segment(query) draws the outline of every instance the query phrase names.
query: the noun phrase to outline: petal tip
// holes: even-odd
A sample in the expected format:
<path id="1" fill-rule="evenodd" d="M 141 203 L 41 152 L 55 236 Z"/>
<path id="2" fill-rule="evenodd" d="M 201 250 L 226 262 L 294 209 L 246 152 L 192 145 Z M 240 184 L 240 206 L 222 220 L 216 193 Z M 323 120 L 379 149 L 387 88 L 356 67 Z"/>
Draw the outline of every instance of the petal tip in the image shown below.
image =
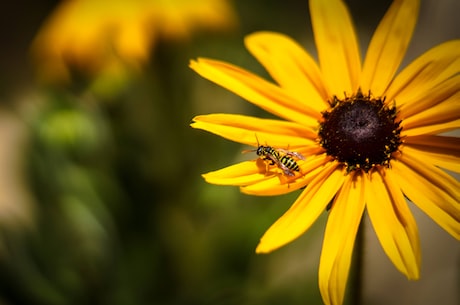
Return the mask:
<path id="1" fill-rule="evenodd" d="M 259 242 L 258 246 L 256 248 L 255 253 L 258 254 L 267 254 L 271 252 L 271 249 L 266 248 L 262 242 Z"/>
<path id="2" fill-rule="evenodd" d="M 200 58 L 192 59 L 189 61 L 189 68 L 193 69 L 194 70 L 195 70 L 200 67 L 203 63 L 204 58 L 198 57 Z"/>
<path id="3" fill-rule="evenodd" d="M 198 64 L 198 59 L 192 59 L 190 60 L 189 61 L 189 67 L 192 68 L 194 68 L 192 67 Z"/>

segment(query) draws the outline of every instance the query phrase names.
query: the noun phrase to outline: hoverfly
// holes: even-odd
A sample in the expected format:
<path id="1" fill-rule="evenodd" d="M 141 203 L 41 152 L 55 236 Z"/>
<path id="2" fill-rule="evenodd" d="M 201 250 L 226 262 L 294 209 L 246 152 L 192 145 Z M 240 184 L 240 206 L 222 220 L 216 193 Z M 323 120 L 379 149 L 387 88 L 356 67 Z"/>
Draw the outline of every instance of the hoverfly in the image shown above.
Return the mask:
<path id="1" fill-rule="evenodd" d="M 295 176 L 295 171 L 299 172 L 300 168 L 296 160 L 305 160 L 302 154 L 288 150 L 273 147 L 269 146 L 260 145 L 256 135 L 258 148 L 253 150 L 246 150 L 242 153 L 255 151 L 258 156 L 264 160 L 269 162 L 268 165 L 276 165 L 282 170 L 285 175 L 290 176 Z"/>

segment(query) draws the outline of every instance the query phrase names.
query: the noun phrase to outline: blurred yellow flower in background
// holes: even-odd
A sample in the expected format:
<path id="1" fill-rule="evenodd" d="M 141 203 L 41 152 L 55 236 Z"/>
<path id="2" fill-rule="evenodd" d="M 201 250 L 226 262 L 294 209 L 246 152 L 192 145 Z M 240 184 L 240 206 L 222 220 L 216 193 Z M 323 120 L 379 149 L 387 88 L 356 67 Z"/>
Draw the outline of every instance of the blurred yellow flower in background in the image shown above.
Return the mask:
<path id="1" fill-rule="evenodd" d="M 214 30 L 224 30 L 232 28 L 236 22 L 236 18 L 231 6 L 226 0 L 68 0 L 62 2 L 46 21 L 36 36 L 32 46 L 32 55 L 38 66 L 39 77 L 47 81 L 68 81 L 72 78 L 69 67 L 81 73 L 85 73 L 91 76 L 100 74 L 123 75 L 126 69 L 132 69 L 138 71 L 147 60 L 158 39 L 186 39 L 195 31 L 199 29 Z"/>
<path id="2" fill-rule="evenodd" d="M 276 83 L 272 83 L 229 63 L 202 58 L 191 62 L 191 68 L 203 77 L 229 90 L 282 119 L 263 119 L 241 115 L 213 114 L 195 117 L 192 126 L 243 144 L 258 147 L 256 160 L 242 162 L 204 175 L 206 181 L 214 184 L 239 186 L 244 193 L 263 196 L 283 194 L 304 189 L 292 207 L 267 230 L 256 249 L 257 253 L 267 253 L 285 245 L 302 235 L 325 210 L 329 210 L 319 267 L 319 284 L 322 297 L 326 304 L 342 304 L 344 297 L 355 239 L 362 216 L 366 209 L 382 247 L 397 269 L 411 279 L 418 279 L 420 268 L 420 247 L 417 224 L 406 202 L 407 197 L 453 237 L 460 240 L 460 183 L 441 169 L 460 173 L 460 138 L 437 134 L 460 128 L 459 79 L 460 40 L 446 42 L 429 50 L 397 74 L 415 28 L 420 2 L 416 0 L 397 0 L 393 2 L 374 34 L 362 64 L 355 30 L 347 8 L 341 0 L 310 0 L 310 8 L 313 30 L 318 53 L 319 65 L 291 38 L 274 32 L 260 32 L 248 36 L 245 41 L 247 48 L 267 70 Z"/>

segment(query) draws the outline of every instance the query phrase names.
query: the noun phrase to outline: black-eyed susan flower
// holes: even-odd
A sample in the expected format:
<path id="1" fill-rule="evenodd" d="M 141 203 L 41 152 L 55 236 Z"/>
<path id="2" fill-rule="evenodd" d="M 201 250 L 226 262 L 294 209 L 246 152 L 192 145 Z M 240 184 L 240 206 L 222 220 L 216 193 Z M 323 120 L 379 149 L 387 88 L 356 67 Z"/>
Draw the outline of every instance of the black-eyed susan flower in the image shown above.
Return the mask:
<path id="1" fill-rule="evenodd" d="M 219 30 L 228 29 L 235 25 L 235 14 L 227 0 L 68 0 L 62 2 L 51 15 L 37 34 L 32 46 L 32 52 L 39 67 L 40 76 L 47 80 L 66 80 L 70 79 L 69 66 L 91 75 L 105 73 L 115 75 L 122 75 L 127 69 L 138 69 L 146 61 L 156 41 L 160 37 L 167 39 L 187 39 L 190 34 L 198 29 L 214 29 Z"/>
<path id="2" fill-rule="evenodd" d="M 204 175 L 206 181 L 214 184 L 239 186 L 244 193 L 256 195 L 276 195 L 303 189 L 298 198 L 285 214 L 272 225 L 261 239 L 256 252 L 267 253 L 287 244 L 303 234 L 322 213 L 329 211 L 319 266 L 319 290 L 326 304 L 342 304 L 356 235 L 363 214 L 366 210 L 383 249 L 396 268 L 410 279 L 418 279 L 421 257 L 417 225 L 405 199 L 409 199 L 456 239 L 460 239 L 460 183 L 445 171 L 460 172 L 460 138 L 440 134 L 460 128 L 460 40 L 449 41 L 436 46 L 419 57 L 397 74 L 415 26 L 419 8 L 419 0 L 394 1 L 377 28 L 362 63 L 356 36 L 348 10 L 341 0 L 310 0 L 310 10 L 319 63 L 290 38 L 278 33 L 260 32 L 247 36 L 245 42 L 248 49 L 268 71 L 275 83 L 268 81 L 229 63 L 202 58 L 191 62 L 191 68 L 203 77 L 229 90 L 280 118 L 266 119 L 230 114 L 209 114 L 195 117 L 192 126 L 247 145 L 280 148 L 279 156 L 287 154 L 300 168 L 288 176 L 279 163 L 262 156 L 255 160 L 242 162 Z M 296 157 L 290 151 L 303 156 L 305 160 Z"/>

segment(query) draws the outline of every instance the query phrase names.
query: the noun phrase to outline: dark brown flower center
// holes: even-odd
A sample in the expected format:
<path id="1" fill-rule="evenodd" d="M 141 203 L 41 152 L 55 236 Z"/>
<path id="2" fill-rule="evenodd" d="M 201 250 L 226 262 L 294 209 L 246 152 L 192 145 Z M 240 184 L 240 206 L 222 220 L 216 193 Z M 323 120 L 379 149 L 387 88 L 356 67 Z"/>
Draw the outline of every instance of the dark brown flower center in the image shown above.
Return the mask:
<path id="1" fill-rule="evenodd" d="M 331 103 L 331 109 L 323 113 L 323 120 L 320 124 L 319 134 L 320 140 L 320 145 L 326 150 L 327 154 L 334 157 L 346 166 L 348 172 L 359 169 L 361 169 L 367 172 L 375 166 L 380 165 L 388 166 L 392 153 L 396 151 L 401 143 L 400 133 L 401 129 L 400 125 L 400 121 L 396 121 L 396 108 L 386 106 L 383 99 L 378 99 L 372 98 L 370 94 L 366 96 L 359 91 L 356 95 L 340 100 L 335 97 Z"/>

